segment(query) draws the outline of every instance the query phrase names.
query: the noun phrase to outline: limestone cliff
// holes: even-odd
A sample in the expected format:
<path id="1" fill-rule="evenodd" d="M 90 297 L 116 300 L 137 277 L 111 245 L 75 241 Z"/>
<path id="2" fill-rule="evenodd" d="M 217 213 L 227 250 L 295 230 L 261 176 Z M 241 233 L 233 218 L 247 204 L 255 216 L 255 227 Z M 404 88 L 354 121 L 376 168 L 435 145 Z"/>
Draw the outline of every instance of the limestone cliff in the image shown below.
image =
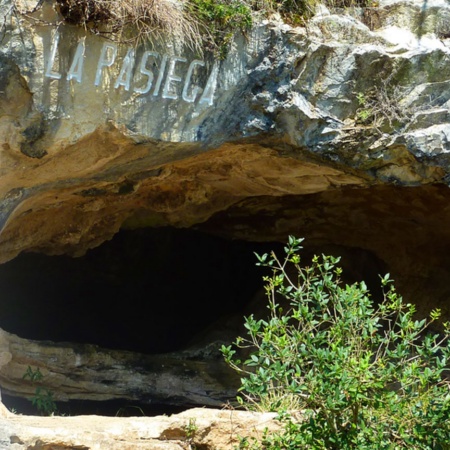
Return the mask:
<path id="1" fill-rule="evenodd" d="M 283 199 L 312 194 L 339 192 L 346 196 L 377 192 L 378 186 L 415 187 L 436 185 L 437 190 L 447 185 L 448 165 L 449 40 L 450 10 L 447 2 L 381 2 L 379 7 L 335 13 L 323 9 L 305 28 L 294 28 L 277 21 L 262 21 L 246 36 L 238 36 L 226 60 L 218 61 L 205 54 L 200 56 L 168 39 L 162 47 L 128 47 L 88 34 L 81 28 L 62 23 L 53 3 L 48 1 L 36 9 L 34 4 L 2 2 L 1 91 L 1 230 L 0 245 L 2 262 L 25 250 L 78 255 L 108 239 L 121 227 L 170 225 L 184 227 L 200 224 L 250 199 L 275 197 Z M 388 195 L 383 209 L 388 210 L 397 195 Z"/>
<path id="2" fill-rule="evenodd" d="M 398 282 L 399 291 L 419 304 L 420 314 L 439 306 L 450 319 L 449 287 L 450 205 L 450 5 L 445 0 L 409 1 L 382 0 L 373 8 L 333 11 L 323 8 L 303 27 L 291 27 L 276 17 L 258 22 L 247 35 L 237 35 L 225 60 L 218 60 L 206 52 L 199 54 L 168 37 L 163 43 L 137 45 L 118 44 L 63 21 L 54 3 L 4 0 L 0 6 L 0 261 L 4 263 L 27 251 L 78 256 L 112 238 L 121 228 L 162 227 L 194 228 L 226 237 L 257 241 L 283 241 L 289 233 L 302 237 L 319 250 L 332 246 L 369 252 L 383 262 Z"/>

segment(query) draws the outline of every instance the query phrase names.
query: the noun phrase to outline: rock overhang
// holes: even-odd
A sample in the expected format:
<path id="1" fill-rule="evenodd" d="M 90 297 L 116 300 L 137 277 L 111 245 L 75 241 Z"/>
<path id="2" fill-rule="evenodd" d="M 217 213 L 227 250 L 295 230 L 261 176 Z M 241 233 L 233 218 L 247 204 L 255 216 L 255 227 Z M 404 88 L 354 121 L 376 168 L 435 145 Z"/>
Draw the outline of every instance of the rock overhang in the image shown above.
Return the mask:
<path id="1" fill-rule="evenodd" d="M 323 10 L 304 28 L 293 28 L 279 22 L 259 23 L 245 39 L 238 36 L 226 60 L 218 61 L 207 55 L 199 55 L 169 40 L 152 47 L 136 47 L 110 42 L 71 25 L 41 26 L 60 22 L 57 12 L 48 1 L 42 8 L 23 16 L 12 14 L 13 3 L 5 4 L 4 47 L 2 52 L 3 118 L 2 176 L 3 208 L 3 248 L 18 246 L 13 252 L 3 251 L 3 260 L 26 249 L 79 253 L 113 235 L 124 222 L 168 225 L 189 226 L 200 223 L 246 197 L 296 195 L 349 186 L 446 184 L 448 169 L 448 95 L 446 87 L 450 67 L 446 31 L 449 6 L 434 2 L 423 9 L 417 3 L 389 2 L 374 8 L 342 15 Z M 45 233 L 45 213 L 60 215 L 62 227 Z M 363 113 L 379 107 L 371 122 L 360 121 Z M 21 232 L 14 236 L 14 224 L 22 221 Z M 399 106 L 406 112 L 401 117 L 392 109 Z M 92 221 L 86 227 L 76 225 L 80 220 Z M 67 214 L 66 209 L 77 210 L 77 214 Z"/>

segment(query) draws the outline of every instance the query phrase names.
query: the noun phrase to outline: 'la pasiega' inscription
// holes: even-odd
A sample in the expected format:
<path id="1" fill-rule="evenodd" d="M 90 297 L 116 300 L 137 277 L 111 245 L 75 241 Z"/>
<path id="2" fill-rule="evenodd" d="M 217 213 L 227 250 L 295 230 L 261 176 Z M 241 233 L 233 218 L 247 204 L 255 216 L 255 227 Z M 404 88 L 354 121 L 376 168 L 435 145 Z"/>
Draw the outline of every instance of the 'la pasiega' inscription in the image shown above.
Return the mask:
<path id="1" fill-rule="evenodd" d="M 194 74 L 200 70 L 206 70 L 206 65 L 204 61 L 197 59 L 189 61 L 185 57 L 171 56 L 153 51 L 145 51 L 137 62 L 135 49 L 130 47 L 121 62 L 118 56 L 118 45 L 112 42 L 105 42 L 98 56 L 94 82 L 94 86 L 101 86 L 105 73 L 105 69 L 117 65 L 120 69 L 117 76 L 112 85 L 116 89 L 122 88 L 126 91 L 130 91 L 143 95 L 159 96 L 164 99 L 181 100 L 190 103 L 213 105 L 218 73 L 218 65 L 214 63 L 204 86 L 198 86 L 193 82 Z M 84 81 L 83 75 L 85 55 L 85 40 L 83 37 L 78 43 L 68 71 L 65 77 L 68 81 L 73 80 L 79 83 Z M 59 80 L 64 76 L 54 68 L 60 41 L 60 33 L 55 33 L 46 67 L 45 76 L 49 78 Z M 159 62 L 159 67 L 156 72 L 154 68 L 150 69 L 152 63 Z M 137 72 L 140 80 L 135 80 L 132 75 Z"/>

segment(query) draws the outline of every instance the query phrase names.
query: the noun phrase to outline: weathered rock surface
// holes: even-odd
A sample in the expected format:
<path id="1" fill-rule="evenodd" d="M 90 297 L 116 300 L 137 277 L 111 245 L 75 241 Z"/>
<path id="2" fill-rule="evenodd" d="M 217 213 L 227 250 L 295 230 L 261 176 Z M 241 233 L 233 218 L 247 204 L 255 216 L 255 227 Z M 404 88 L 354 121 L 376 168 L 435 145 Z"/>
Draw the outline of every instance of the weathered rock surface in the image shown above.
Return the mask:
<path id="1" fill-rule="evenodd" d="M 262 437 L 265 429 L 274 430 L 279 426 L 274 419 L 275 413 L 255 413 L 231 410 L 215 410 L 196 408 L 176 415 L 147 418 L 141 417 L 126 418 L 91 416 L 63 417 L 35 417 L 15 415 L 4 411 L 0 417 L 0 447 L 5 450 L 107 450 L 147 450 L 214 449 L 230 449 L 239 444 L 239 437 Z"/>
<path id="2" fill-rule="evenodd" d="M 177 406 L 196 405 L 218 407 L 235 400 L 239 379 L 218 355 L 218 348 L 213 357 L 200 349 L 164 355 L 146 355 L 123 351 L 107 350 L 91 345 L 56 344 L 43 341 L 31 341 L 0 330 L 0 385 L 3 393 L 30 398 L 35 395 L 36 383 L 23 379 L 28 367 L 35 371 L 39 369 L 43 377 L 38 386 L 51 392 L 55 401 L 67 401 L 73 399 L 100 401 L 118 399 L 130 400 L 141 404 L 158 403 Z"/>

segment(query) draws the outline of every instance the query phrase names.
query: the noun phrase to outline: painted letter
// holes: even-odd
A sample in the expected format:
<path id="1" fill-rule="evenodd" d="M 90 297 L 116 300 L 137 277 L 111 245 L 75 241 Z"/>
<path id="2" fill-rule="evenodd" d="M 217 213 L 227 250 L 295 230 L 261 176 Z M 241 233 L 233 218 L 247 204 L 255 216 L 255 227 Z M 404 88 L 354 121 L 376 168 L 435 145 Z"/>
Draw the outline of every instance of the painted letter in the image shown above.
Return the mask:
<path id="1" fill-rule="evenodd" d="M 54 36 L 54 39 L 51 47 L 50 56 L 47 65 L 46 69 L 45 76 L 54 79 L 59 79 L 61 78 L 61 74 L 56 72 L 51 71 L 54 64 L 56 56 L 56 52 L 58 47 L 60 36 L 58 32 L 56 32 Z"/>
<path id="2" fill-rule="evenodd" d="M 198 104 L 206 103 L 211 106 L 213 103 L 213 98 L 217 83 L 217 77 L 219 68 L 216 62 L 213 66 L 212 70 L 205 87 L 201 97 Z"/>
<path id="3" fill-rule="evenodd" d="M 166 65 L 168 56 L 164 54 L 161 63 L 160 70 L 158 76 L 153 94 L 153 96 L 157 96 L 159 93 L 160 88 L 165 70 Z"/>
<path id="4" fill-rule="evenodd" d="M 67 75 L 67 81 L 74 79 L 80 84 L 82 80 L 83 66 L 84 60 L 85 44 L 84 42 L 85 38 L 83 37 L 81 41 L 79 42 L 71 65 L 69 71 Z"/>
<path id="5" fill-rule="evenodd" d="M 140 65 L 140 73 L 148 77 L 147 83 L 145 87 L 146 88 L 136 88 L 133 90 L 137 93 L 142 94 L 146 94 L 150 91 L 154 77 L 153 73 L 151 70 L 147 69 L 146 65 L 149 57 L 152 56 L 155 58 L 159 58 L 159 54 L 156 52 L 151 51 L 147 51 L 143 53 L 142 59 Z"/>
<path id="6" fill-rule="evenodd" d="M 117 89 L 120 85 L 124 86 L 125 90 L 129 92 L 131 80 L 132 71 L 134 64 L 134 57 L 135 53 L 133 48 L 129 48 L 125 57 L 118 77 L 116 81 L 114 87 Z"/>
<path id="7" fill-rule="evenodd" d="M 96 75 L 95 80 L 95 86 L 98 86 L 100 83 L 102 75 L 102 71 L 104 67 L 108 67 L 112 66 L 114 62 L 117 55 L 117 45 L 113 43 L 104 43 L 101 52 L 97 67 Z M 108 49 L 111 57 L 108 58 Z"/>
<path id="8" fill-rule="evenodd" d="M 187 102 L 192 103 L 195 101 L 197 95 L 200 88 L 197 86 L 193 86 L 191 96 L 188 95 L 188 90 L 190 85 L 193 72 L 196 65 L 201 66 L 205 66 L 205 62 L 198 60 L 193 60 L 190 65 L 188 69 L 184 86 L 182 93 L 182 99 Z"/>
<path id="9" fill-rule="evenodd" d="M 179 82 L 183 79 L 175 74 L 175 66 L 177 62 L 187 62 L 186 58 L 180 57 L 172 57 L 171 59 L 167 76 L 164 86 L 162 97 L 170 99 L 177 99 L 178 97 L 175 91 L 174 93 L 170 93 L 170 86 L 171 82 Z"/>

